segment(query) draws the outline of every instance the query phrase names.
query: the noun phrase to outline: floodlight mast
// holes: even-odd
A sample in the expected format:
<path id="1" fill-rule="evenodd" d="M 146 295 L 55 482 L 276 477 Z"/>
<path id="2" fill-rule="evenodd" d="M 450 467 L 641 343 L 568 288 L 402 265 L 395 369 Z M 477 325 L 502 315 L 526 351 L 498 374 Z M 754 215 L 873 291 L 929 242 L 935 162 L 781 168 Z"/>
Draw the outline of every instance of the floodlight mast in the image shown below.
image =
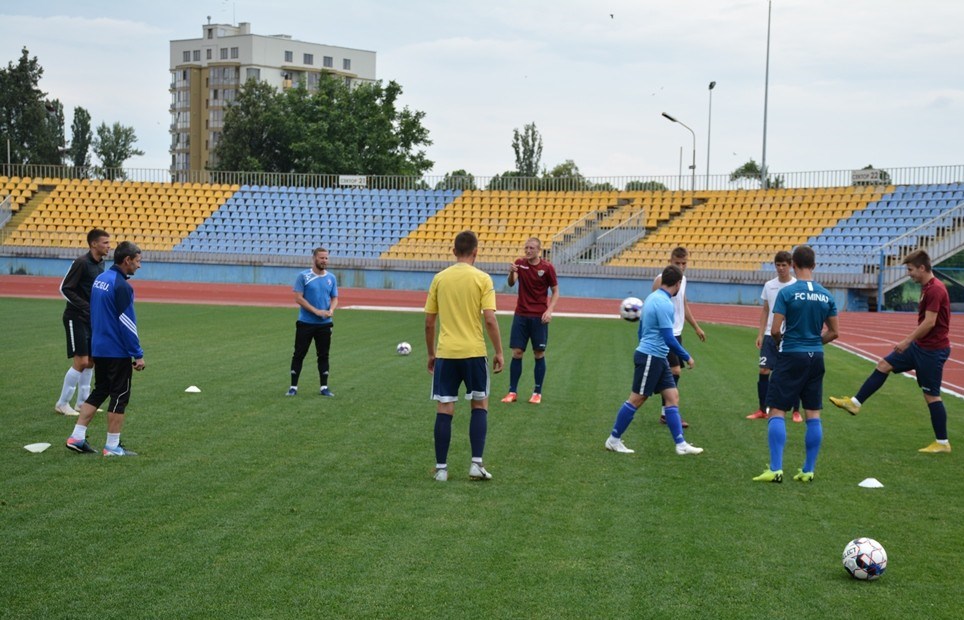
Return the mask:
<path id="1" fill-rule="evenodd" d="M 695 183 L 696 161 L 696 138 L 695 133 L 689 126 L 667 113 L 663 111 L 662 116 L 674 123 L 676 123 L 687 129 L 692 134 L 692 162 L 690 166 L 691 172 L 691 206 L 695 206 Z"/>

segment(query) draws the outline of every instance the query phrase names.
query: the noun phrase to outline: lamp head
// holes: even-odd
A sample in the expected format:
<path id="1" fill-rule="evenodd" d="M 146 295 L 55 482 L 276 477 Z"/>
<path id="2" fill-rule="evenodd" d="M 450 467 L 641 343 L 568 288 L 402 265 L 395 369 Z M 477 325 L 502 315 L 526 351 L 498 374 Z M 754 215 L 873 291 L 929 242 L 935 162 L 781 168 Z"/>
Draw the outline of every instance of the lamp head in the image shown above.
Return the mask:
<path id="1" fill-rule="evenodd" d="M 708 88 L 709 90 L 713 90 L 716 85 L 716 83 L 715 81 L 711 81 Z"/>
<path id="2" fill-rule="evenodd" d="M 678 122 L 675 118 L 667 113 L 663 112 L 662 116 L 675 123 Z"/>

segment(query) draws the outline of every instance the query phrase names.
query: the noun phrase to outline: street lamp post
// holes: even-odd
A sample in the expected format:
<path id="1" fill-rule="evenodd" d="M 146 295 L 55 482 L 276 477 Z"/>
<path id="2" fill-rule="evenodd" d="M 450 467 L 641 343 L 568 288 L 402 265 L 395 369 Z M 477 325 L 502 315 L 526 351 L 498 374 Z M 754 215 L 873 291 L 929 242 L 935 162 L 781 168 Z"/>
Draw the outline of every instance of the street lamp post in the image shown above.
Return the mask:
<path id="1" fill-rule="evenodd" d="M 706 162 L 707 160 L 705 171 L 706 178 L 705 189 L 709 190 L 710 176 L 710 148 L 711 132 L 712 110 L 712 92 L 716 85 L 716 81 L 711 81 L 708 86 L 709 96 L 709 108 L 707 134 L 707 147 Z"/>
<path id="2" fill-rule="evenodd" d="M 768 188 L 768 179 L 766 157 L 767 129 L 768 95 L 769 73 L 770 49 L 770 39 L 772 8 L 772 0 L 768 4 L 768 21 L 767 32 L 766 57 L 764 100 L 763 129 L 763 144 L 760 176 L 761 186 L 764 190 Z"/>
<path id="3" fill-rule="evenodd" d="M 663 112 L 662 116 L 675 123 L 679 124 L 688 130 L 692 135 L 693 142 L 692 155 L 692 162 L 690 167 L 691 171 L 691 206 L 695 206 L 695 183 L 696 161 L 696 141 L 695 132 L 688 126 L 667 113 Z"/>

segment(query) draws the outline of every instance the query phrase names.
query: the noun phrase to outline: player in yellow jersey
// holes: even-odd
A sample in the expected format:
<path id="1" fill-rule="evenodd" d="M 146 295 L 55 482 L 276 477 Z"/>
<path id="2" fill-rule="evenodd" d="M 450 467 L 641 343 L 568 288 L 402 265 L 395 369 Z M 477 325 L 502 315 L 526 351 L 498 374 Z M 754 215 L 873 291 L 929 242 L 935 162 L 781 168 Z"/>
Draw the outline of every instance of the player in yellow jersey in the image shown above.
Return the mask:
<path id="1" fill-rule="evenodd" d="M 435 481 L 447 481 L 447 457 L 451 436 L 452 419 L 461 384 L 465 384 L 467 398 L 471 400 L 471 417 L 469 431 L 472 456 L 469 472 L 470 480 L 490 480 L 493 476 L 484 468 L 482 458 L 486 439 L 489 380 L 483 326 L 494 348 L 492 371 L 497 374 L 503 370 L 504 361 L 499 328 L 496 318 L 496 298 L 491 277 L 474 266 L 478 250 L 478 238 L 473 231 L 463 231 L 456 236 L 453 251 L 457 262 L 437 274 L 432 281 L 425 307 L 425 335 L 428 357 L 427 369 L 433 376 L 432 399 L 438 402 L 434 433 L 436 457 Z M 436 329 L 438 323 L 438 343 L 436 347 Z"/>

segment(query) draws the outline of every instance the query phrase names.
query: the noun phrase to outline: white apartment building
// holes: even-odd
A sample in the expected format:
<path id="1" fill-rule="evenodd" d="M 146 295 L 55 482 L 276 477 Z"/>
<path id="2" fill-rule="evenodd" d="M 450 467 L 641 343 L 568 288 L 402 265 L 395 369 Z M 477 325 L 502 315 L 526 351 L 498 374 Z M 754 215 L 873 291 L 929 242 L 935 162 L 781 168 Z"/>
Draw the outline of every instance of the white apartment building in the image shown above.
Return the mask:
<path id="1" fill-rule="evenodd" d="M 321 74 L 326 73 L 341 77 L 349 84 L 375 81 L 376 52 L 294 40 L 290 35 L 254 35 L 248 22 L 241 22 L 237 26 L 211 23 L 202 26 L 202 37 L 195 39 L 174 40 L 170 42 L 171 100 L 171 166 L 174 179 L 186 178 L 189 171 L 200 171 L 215 166 L 214 150 L 220 136 L 226 108 L 235 98 L 241 85 L 249 79 L 259 80 L 281 89 L 304 83 L 309 90 L 318 84 Z"/>

